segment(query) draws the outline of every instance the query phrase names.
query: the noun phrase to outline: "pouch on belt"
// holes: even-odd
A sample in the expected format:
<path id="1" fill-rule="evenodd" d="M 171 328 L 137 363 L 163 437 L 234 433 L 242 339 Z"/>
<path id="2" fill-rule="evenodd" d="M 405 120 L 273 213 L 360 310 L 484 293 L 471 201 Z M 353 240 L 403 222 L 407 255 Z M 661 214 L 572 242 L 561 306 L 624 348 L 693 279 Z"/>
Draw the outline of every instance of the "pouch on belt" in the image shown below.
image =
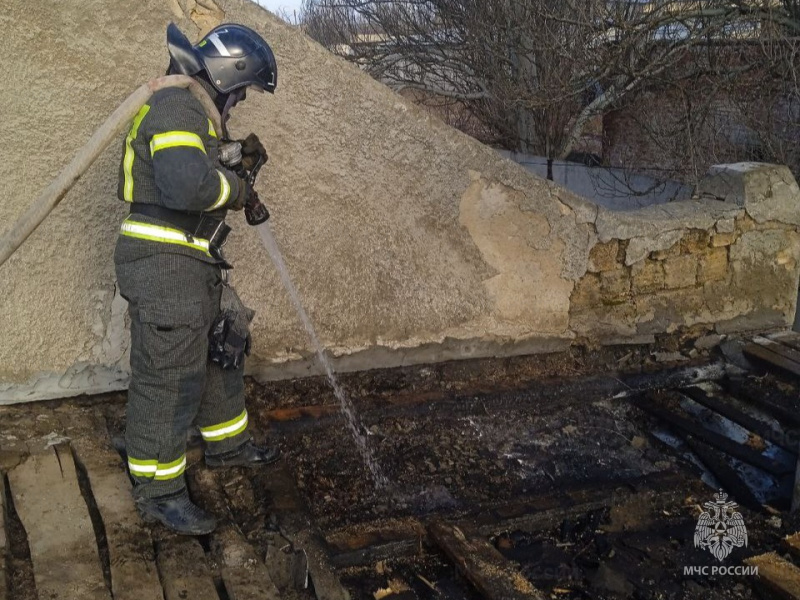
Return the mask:
<path id="1" fill-rule="evenodd" d="M 244 357 L 250 353 L 250 324 L 256 312 L 244 305 L 233 288 L 228 285 L 224 285 L 222 290 L 220 304 L 220 313 L 213 323 L 209 335 L 209 357 L 211 361 L 217 363 L 224 369 L 238 369 L 243 365 Z"/>

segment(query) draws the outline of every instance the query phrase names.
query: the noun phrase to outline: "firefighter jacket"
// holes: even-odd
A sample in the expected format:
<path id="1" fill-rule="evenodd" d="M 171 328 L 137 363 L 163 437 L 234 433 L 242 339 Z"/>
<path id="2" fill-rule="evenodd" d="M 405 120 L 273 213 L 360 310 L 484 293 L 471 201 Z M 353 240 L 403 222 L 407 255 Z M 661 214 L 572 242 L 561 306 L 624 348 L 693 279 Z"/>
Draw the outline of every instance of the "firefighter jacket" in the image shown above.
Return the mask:
<path id="1" fill-rule="evenodd" d="M 213 124 L 207 117 L 201 104 L 188 90 L 181 88 L 166 88 L 155 93 L 148 104 L 144 105 L 134 119 L 131 129 L 124 142 L 118 189 L 118 199 L 135 204 L 148 204 L 196 215 L 204 214 L 222 221 L 227 213 L 226 206 L 237 198 L 241 181 L 235 174 L 221 166 L 218 160 L 218 140 Z M 163 252 L 186 254 L 207 262 L 219 262 L 209 254 L 209 240 L 189 235 L 185 231 L 149 215 L 130 214 L 121 226 L 115 261 L 125 262 Z"/>

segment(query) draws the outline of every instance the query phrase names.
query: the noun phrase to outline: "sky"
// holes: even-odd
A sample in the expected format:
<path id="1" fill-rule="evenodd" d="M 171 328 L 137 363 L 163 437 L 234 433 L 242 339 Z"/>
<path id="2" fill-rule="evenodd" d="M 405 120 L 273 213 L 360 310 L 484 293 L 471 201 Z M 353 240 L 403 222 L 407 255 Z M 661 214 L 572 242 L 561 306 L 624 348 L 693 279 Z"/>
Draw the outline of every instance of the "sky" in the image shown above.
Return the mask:
<path id="1" fill-rule="evenodd" d="M 302 2 L 302 0 L 256 0 L 256 2 L 271 11 L 276 12 L 281 9 L 285 9 L 290 13 L 294 11 L 299 12 Z"/>

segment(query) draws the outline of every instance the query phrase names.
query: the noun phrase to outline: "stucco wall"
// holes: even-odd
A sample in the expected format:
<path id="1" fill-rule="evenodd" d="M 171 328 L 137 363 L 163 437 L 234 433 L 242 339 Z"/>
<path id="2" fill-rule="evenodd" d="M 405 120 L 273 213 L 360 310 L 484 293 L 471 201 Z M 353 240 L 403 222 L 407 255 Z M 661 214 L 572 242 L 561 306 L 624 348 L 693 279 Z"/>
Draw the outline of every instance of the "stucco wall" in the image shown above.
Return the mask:
<path id="1" fill-rule="evenodd" d="M 757 279 L 765 286 L 740 293 L 750 300 L 710 309 L 694 318 L 714 327 L 718 320 L 749 327 L 746 317 L 772 310 L 770 324 L 789 324 L 793 316 L 800 250 L 793 215 L 800 213 L 800 195 L 792 179 L 777 194 L 764 191 L 787 172 L 758 168 L 768 187 L 749 186 L 746 201 L 784 207 L 745 233 L 746 202 L 701 201 L 667 205 L 655 213 L 610 213 L 542 180 L 431 117 L 246 0 L 226 0 L 224 18 L 254 26 L 274 46 L 281 72 L 276 96 L 251 94 L 230 123 L 233 133 L 258 132 L 272 156 L 258 190 L 273 212 L 273 229 L 311 317 L 342 370 L 480 355 L 556 350 L 579 338 L 603 342 L 611 332 L 633 339 L 645 330 L 646 309 L 618 318 L 633 325 L 610 330 L 604 323 L 619 309 L 593 307 L 583 299 L 592 250 L 600 242 L 631 240 L 619 246 L 643 260 L 660 231 L 711 230 L 733 219 L 742 234 L 729 248 L 743 275 L 726 279 L 727 289 Z M 129 92 L 166 69 L 165 28 L 172 19 L 195 40 L 223 17 L 208 0 L 139 0 L 33 0 L 11 3 L 0 14 L 11 52 L 0 55 L 7 82 L 0 90 L 0 132 L 7 149 L 0 164 L 0 223 L 10 224 Z M 118 227 L 127 209 L 114 195 L 122 140 L 102 157 L 26 244 L 0 270 L 0 332 L 0 403 L 124 388 L 127 380 L 127 342 L 124 301 L 115 295 L 112 253 Z M 294 376 L 313 370 L 308 341 L 258 237 L 238 214 L 229 219 L 235 230 L 228 247 L 235 266 L 233 280 L 244 300 L 256 309 L 254 355 L 247 368 L 262 378 Z M 626 277 L 636 277 L 633 263 L 623 267 Z M 782 276 L 776 289 L 770 282 L 776 271 Z M 592 310 L 600 311 L 600 318 L 583 316 Z"/>

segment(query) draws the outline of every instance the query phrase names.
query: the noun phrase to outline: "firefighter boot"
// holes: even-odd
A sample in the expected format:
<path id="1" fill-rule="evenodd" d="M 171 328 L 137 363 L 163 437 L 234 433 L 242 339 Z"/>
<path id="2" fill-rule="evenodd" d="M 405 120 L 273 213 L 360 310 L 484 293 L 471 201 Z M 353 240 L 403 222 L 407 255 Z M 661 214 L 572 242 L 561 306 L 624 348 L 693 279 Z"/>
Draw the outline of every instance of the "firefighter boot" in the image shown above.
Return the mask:
<path id="1" fill-rule="evenodd" d="M 276 447 L 266 447 L 262 448 L 255 445 L 251 440 L 236 449 L 225 453 L 213 455 L 206 454 L 205 459 L 206 465 L 213 468 L 235 466 L 247 466 L 256 467 L 270 464 L 276 461 L 280 458 L 280 450 Z"/>
<path id="2" fill-rule="evenodd" d="M 185 489 L 177 493 L 155 498 L 136 498 L 136 505 L 144 521 L 150 523 L 159 522 L 176 533 L 187 535 L 205 535 L 211 533 L 216 527 L 216 519 L 191 501 Z"/>

